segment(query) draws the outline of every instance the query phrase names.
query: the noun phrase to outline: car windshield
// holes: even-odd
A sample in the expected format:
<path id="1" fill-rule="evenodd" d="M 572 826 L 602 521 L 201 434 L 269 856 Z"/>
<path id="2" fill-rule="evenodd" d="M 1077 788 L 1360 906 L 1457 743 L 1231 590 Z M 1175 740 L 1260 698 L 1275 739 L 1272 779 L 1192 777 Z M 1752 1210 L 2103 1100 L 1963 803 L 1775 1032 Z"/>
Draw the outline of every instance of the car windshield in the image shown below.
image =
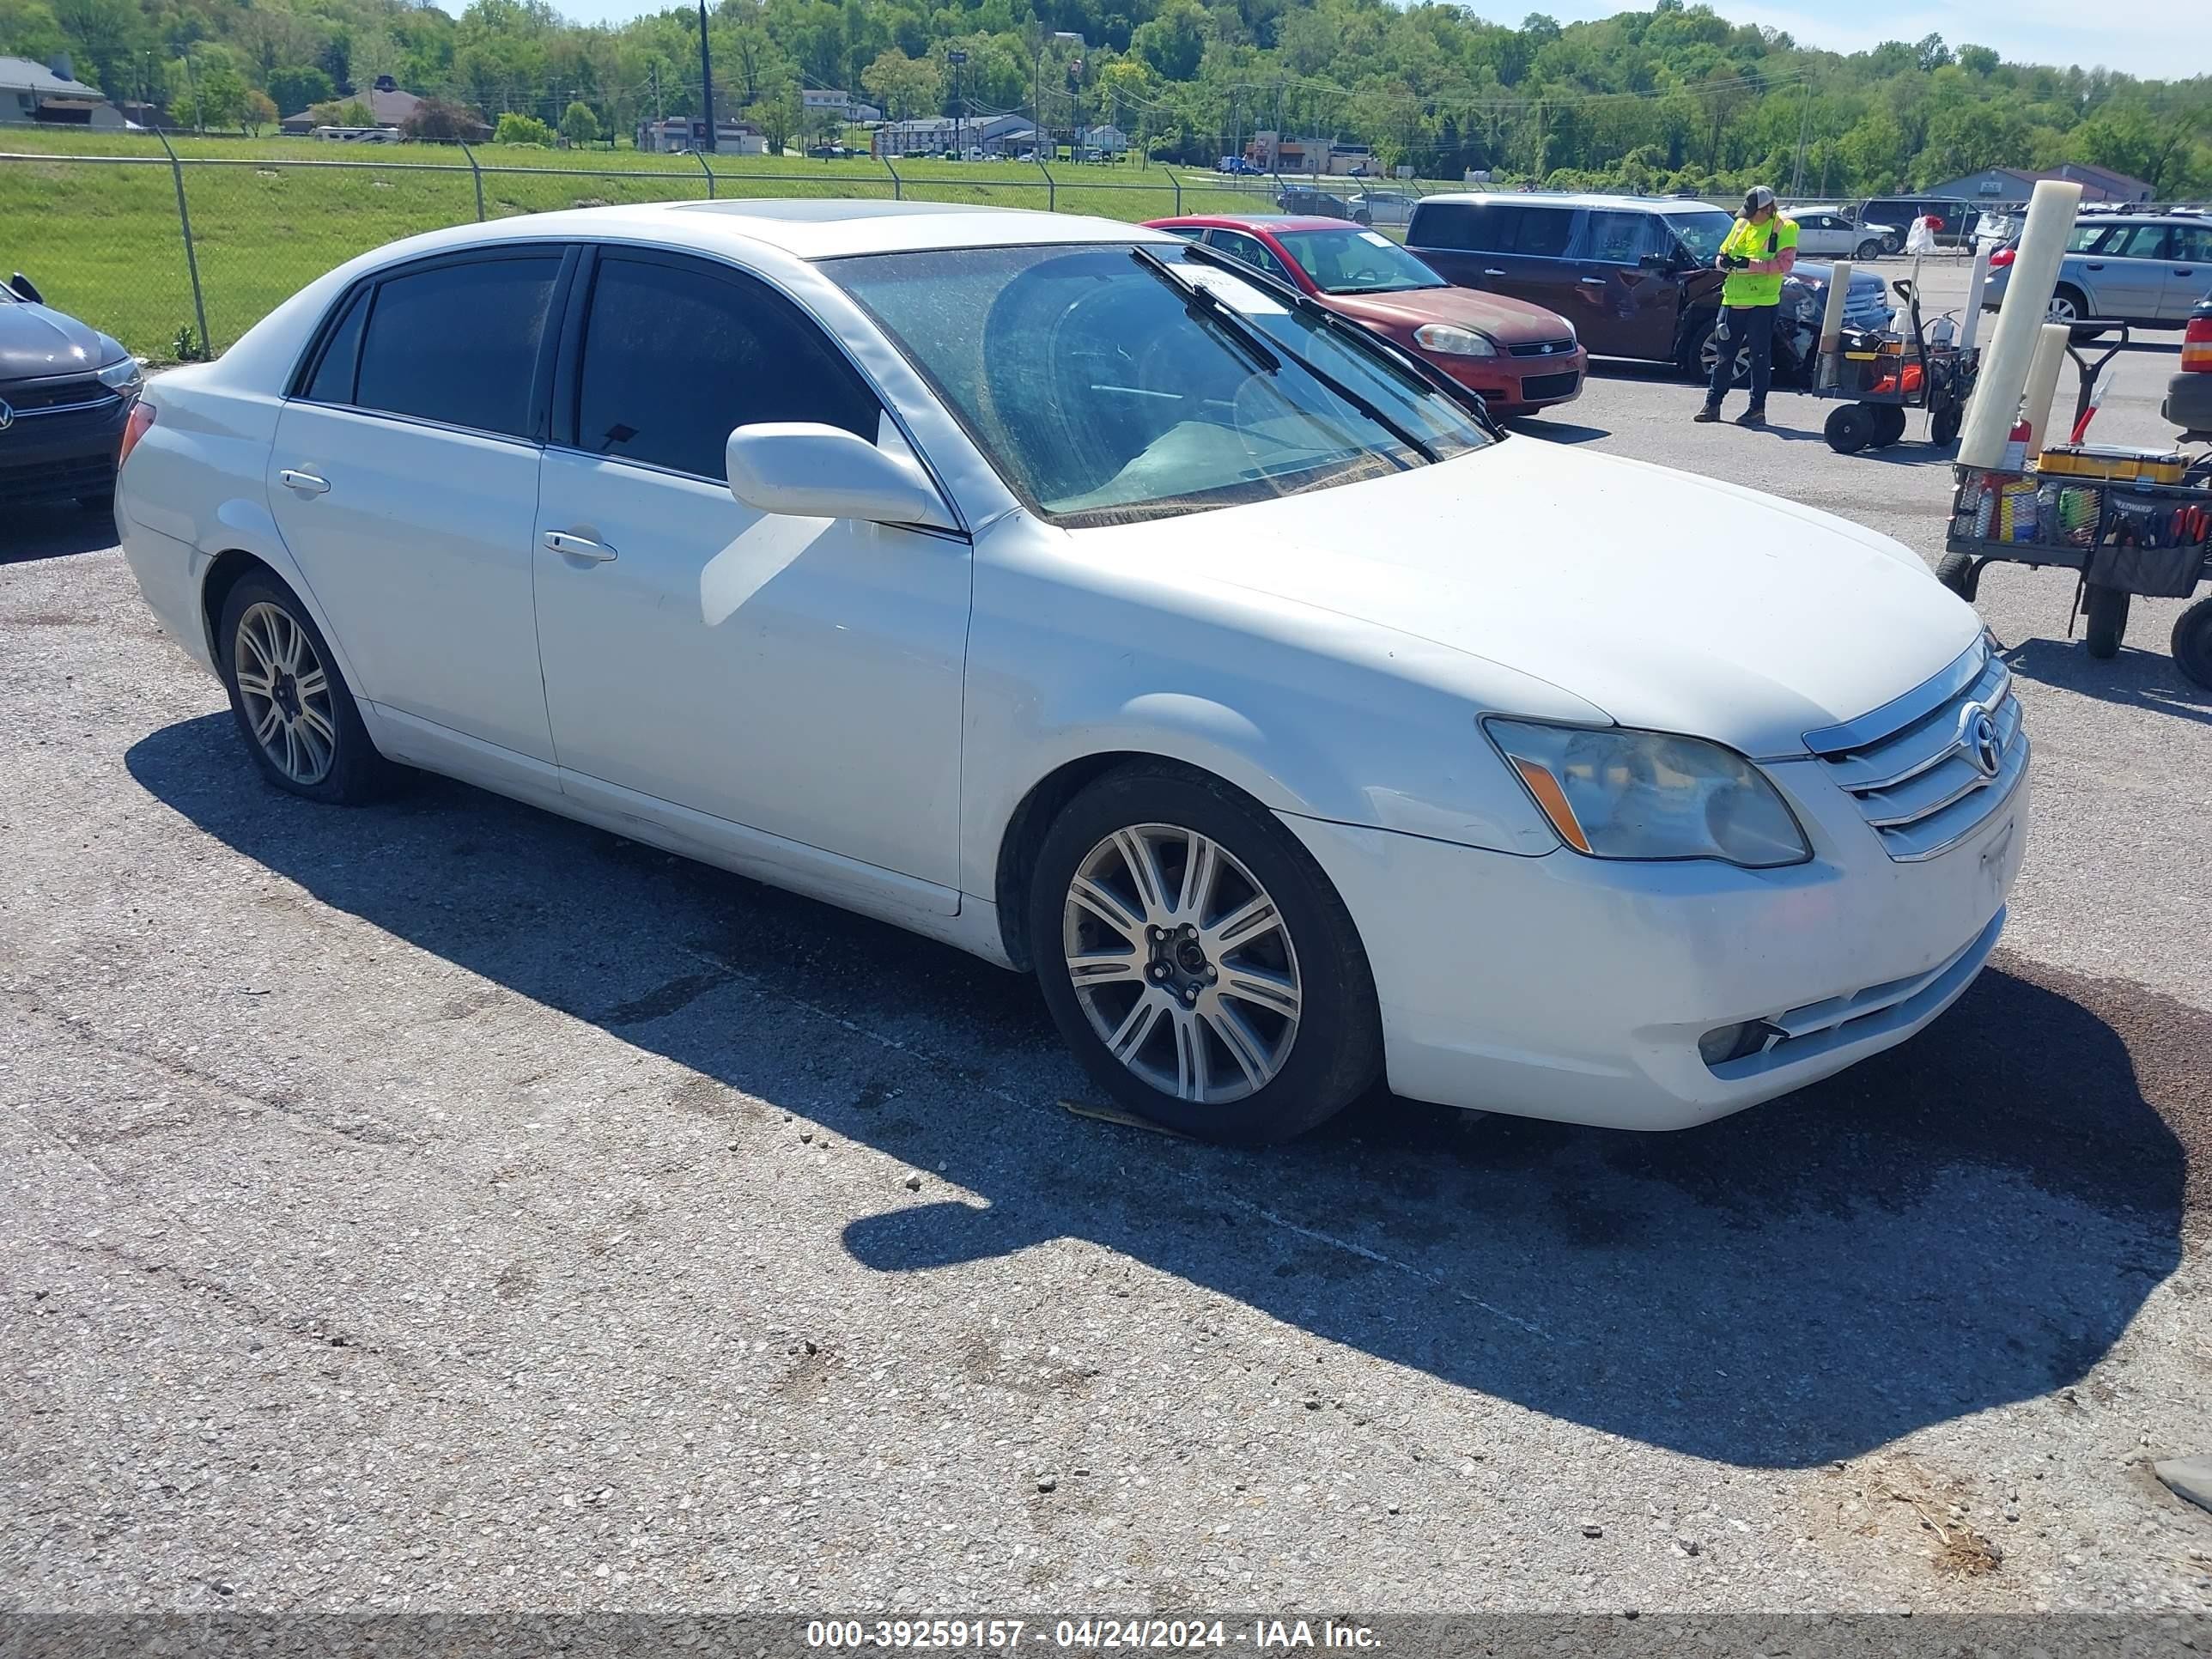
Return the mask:
<path id="1" fill-rule="evenodd" d="M 1274 231 L 1274 238 L 1323 292 L 1340 295 L 1447 287 L 1450 284 L 1424 263 L 1378 231 L 1346 228 Z"/>
<path id="2" fill-rule="evenodd" d="M 1466 409 L 1413 374 L 1182 243 L 950 249 L 825 260 L 822 267 L 870 313 L 938 392 L 1012 488 L 1043 515 L 1072 525 L 1115 523 L 1254 501 L 1409 469 L 1486 447 L 1491 437 Z"/>
<path id="3" fill-rule="evenodd" d="M 1665 220 L 1690 253 L 1704 264 L 1717 258 L 1722 244 L 1735 224 L 1734 216 L 1723 210 L 1715 209 L 1695 212 L 1667 215 Z"/>

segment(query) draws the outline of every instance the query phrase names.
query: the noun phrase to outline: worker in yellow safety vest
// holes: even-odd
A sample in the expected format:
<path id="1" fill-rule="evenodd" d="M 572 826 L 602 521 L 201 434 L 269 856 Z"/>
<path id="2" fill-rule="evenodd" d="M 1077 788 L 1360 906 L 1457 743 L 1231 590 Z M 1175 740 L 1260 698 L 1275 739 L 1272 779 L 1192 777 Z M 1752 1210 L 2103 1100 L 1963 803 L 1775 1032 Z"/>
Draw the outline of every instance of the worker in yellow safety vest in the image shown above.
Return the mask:
<path id="1" fill-rule="evenodd" d="M 1721 245 L 1715 264 L 1727 273 L 1722 290 L 1722 308 L 1715 327 L 1715 357 L 1705 403 L 1693 419 L 1700 422 L 1717 422 L 1725 394 L 1733 383 L 1741 352 L 1749 351 L 1750 405 L 1737 423 L 1751 427 L 1763 426 L 1771 374 L 1772 334 L 1784 280 L 1793 267 L 1799 238 L 1799 226 L 1780 212 L 1774 191 L 1761 185 L 1747 192 L 1742 212 Z"/>

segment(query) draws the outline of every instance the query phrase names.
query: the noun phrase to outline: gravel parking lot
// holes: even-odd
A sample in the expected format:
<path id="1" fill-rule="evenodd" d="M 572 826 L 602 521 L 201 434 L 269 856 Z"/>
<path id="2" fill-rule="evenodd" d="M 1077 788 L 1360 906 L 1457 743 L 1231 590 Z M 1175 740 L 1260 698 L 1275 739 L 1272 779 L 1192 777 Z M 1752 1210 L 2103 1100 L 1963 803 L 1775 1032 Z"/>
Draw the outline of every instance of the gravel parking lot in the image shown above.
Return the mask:
<path id="1" fill-rule="evenodd" d="M 2155 1482 L 2151 1460 L 2212 1449 L 2212 697 L 2173 671 L 2164 641 L 2179 603 L 2137 601 L 2130 651 L 2096 664 L 2067 635 L 2069 578 L 1997 567 L 1980 604 L 2019 678 L 2038 755 L 2033 835 L 2004 949 L 1960 1006 L 1912 1043 L 1821 1087 L 1689 1133 L 1644 1139 L 1373 1100 L 1316 1138 L 1263 1155 L 1227 1153 L 1073 1117 L 1054 1103 L 1082 1088 L 1030 983 L 901 933 L 434 779 L 362 811 L 314 809 L 258 782 L 213 684 L 158 636 L 106 527 L 57 513 L 0 530 L 0 1093 L 1 1600 L 21 1609 L 516 1608 L 2212 1609 L 2212 1521 Z M 1690 425 L 1698 393 L 1656 371 L 1618 367 L 1525 440 L 1579 442 L 1752 483 L 1941 551 L 1949 469 L 1924 443 L 1843 459 L 1817 435 L 1826 404 L 1778 392 L 1769 432 Z M 2098 435 L 2152 441 L 2178 335 L 2126 351 Z M 1632 532 L 1562 518 L 1561 538 Z"/>

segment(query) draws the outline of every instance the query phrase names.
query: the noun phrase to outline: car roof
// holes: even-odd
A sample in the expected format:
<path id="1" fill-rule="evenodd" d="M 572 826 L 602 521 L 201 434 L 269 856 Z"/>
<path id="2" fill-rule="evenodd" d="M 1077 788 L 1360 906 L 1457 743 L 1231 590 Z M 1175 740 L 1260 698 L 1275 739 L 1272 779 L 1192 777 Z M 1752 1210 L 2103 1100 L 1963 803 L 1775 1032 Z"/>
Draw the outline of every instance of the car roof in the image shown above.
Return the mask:
<path id="1" fill-rule="evenodd" d="M 1333 216 L 1255 213 L 1249 214 L 1197 214 L 1146 222 L 1155 228 L 1169 227 L 1245 228 L 1271 232 L 1321 229 L 1363 229 L 1355 222 Z"/>
<path id="2" fill-rule="evenodd" d="M 762 244 L 807 261 L 860 254 L 960 248 L 1158 240 L 1166 235 L 1127 222 L 1032 210 L 877 200 L 787 198 L 627 204 L 519 216 L 456 228 L 416 240 L 416 247 L 464 247 L 493 241 L 580 236 L 615 236 L 710 253 Z"/>
<path id="3" fill-rule="evenodd" d="M 1420 204 L 1500 204 L 1644 210 L 1657 214 L 1727 210 L 1701 199 L 1644 197 L 1594 192 L 1466 191 L 1444 193 L 1423 198 Z"/>

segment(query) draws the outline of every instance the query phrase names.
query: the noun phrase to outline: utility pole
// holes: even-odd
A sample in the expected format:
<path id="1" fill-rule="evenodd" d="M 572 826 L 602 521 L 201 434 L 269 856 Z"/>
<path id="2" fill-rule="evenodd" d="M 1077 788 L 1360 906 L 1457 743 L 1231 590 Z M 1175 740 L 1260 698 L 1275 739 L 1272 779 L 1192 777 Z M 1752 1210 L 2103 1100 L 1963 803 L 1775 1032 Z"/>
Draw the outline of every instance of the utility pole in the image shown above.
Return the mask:
<path id="1" fill-rule="evenodd" d="M 1790 190 L 1793 198 L 1801 196 L 1808 125 L 1809 118 L 1810 79 L 1803 84 L 1803 95 L 1801 100 L 1801 121 Z"/>
<path id="2" fill-rule="evenodd" d="M 699 0 L 698 13 L 701 33 L 700 50 L 702 84 L 702 106 L 704 122 L 703 150 L 709 154 L 716 153 L 717 147 L 706 0 Z"/>
<path id="3" fill-rule="evenodd" d="M 969 59 L 966 50 L 955 48 L 946 52 L 946 62 L 954 69 L 956 82 L 955 151 L 962 159 L 965 160 L 964 125 L 965 101 L 964 95 L 964 67 Z"/>

